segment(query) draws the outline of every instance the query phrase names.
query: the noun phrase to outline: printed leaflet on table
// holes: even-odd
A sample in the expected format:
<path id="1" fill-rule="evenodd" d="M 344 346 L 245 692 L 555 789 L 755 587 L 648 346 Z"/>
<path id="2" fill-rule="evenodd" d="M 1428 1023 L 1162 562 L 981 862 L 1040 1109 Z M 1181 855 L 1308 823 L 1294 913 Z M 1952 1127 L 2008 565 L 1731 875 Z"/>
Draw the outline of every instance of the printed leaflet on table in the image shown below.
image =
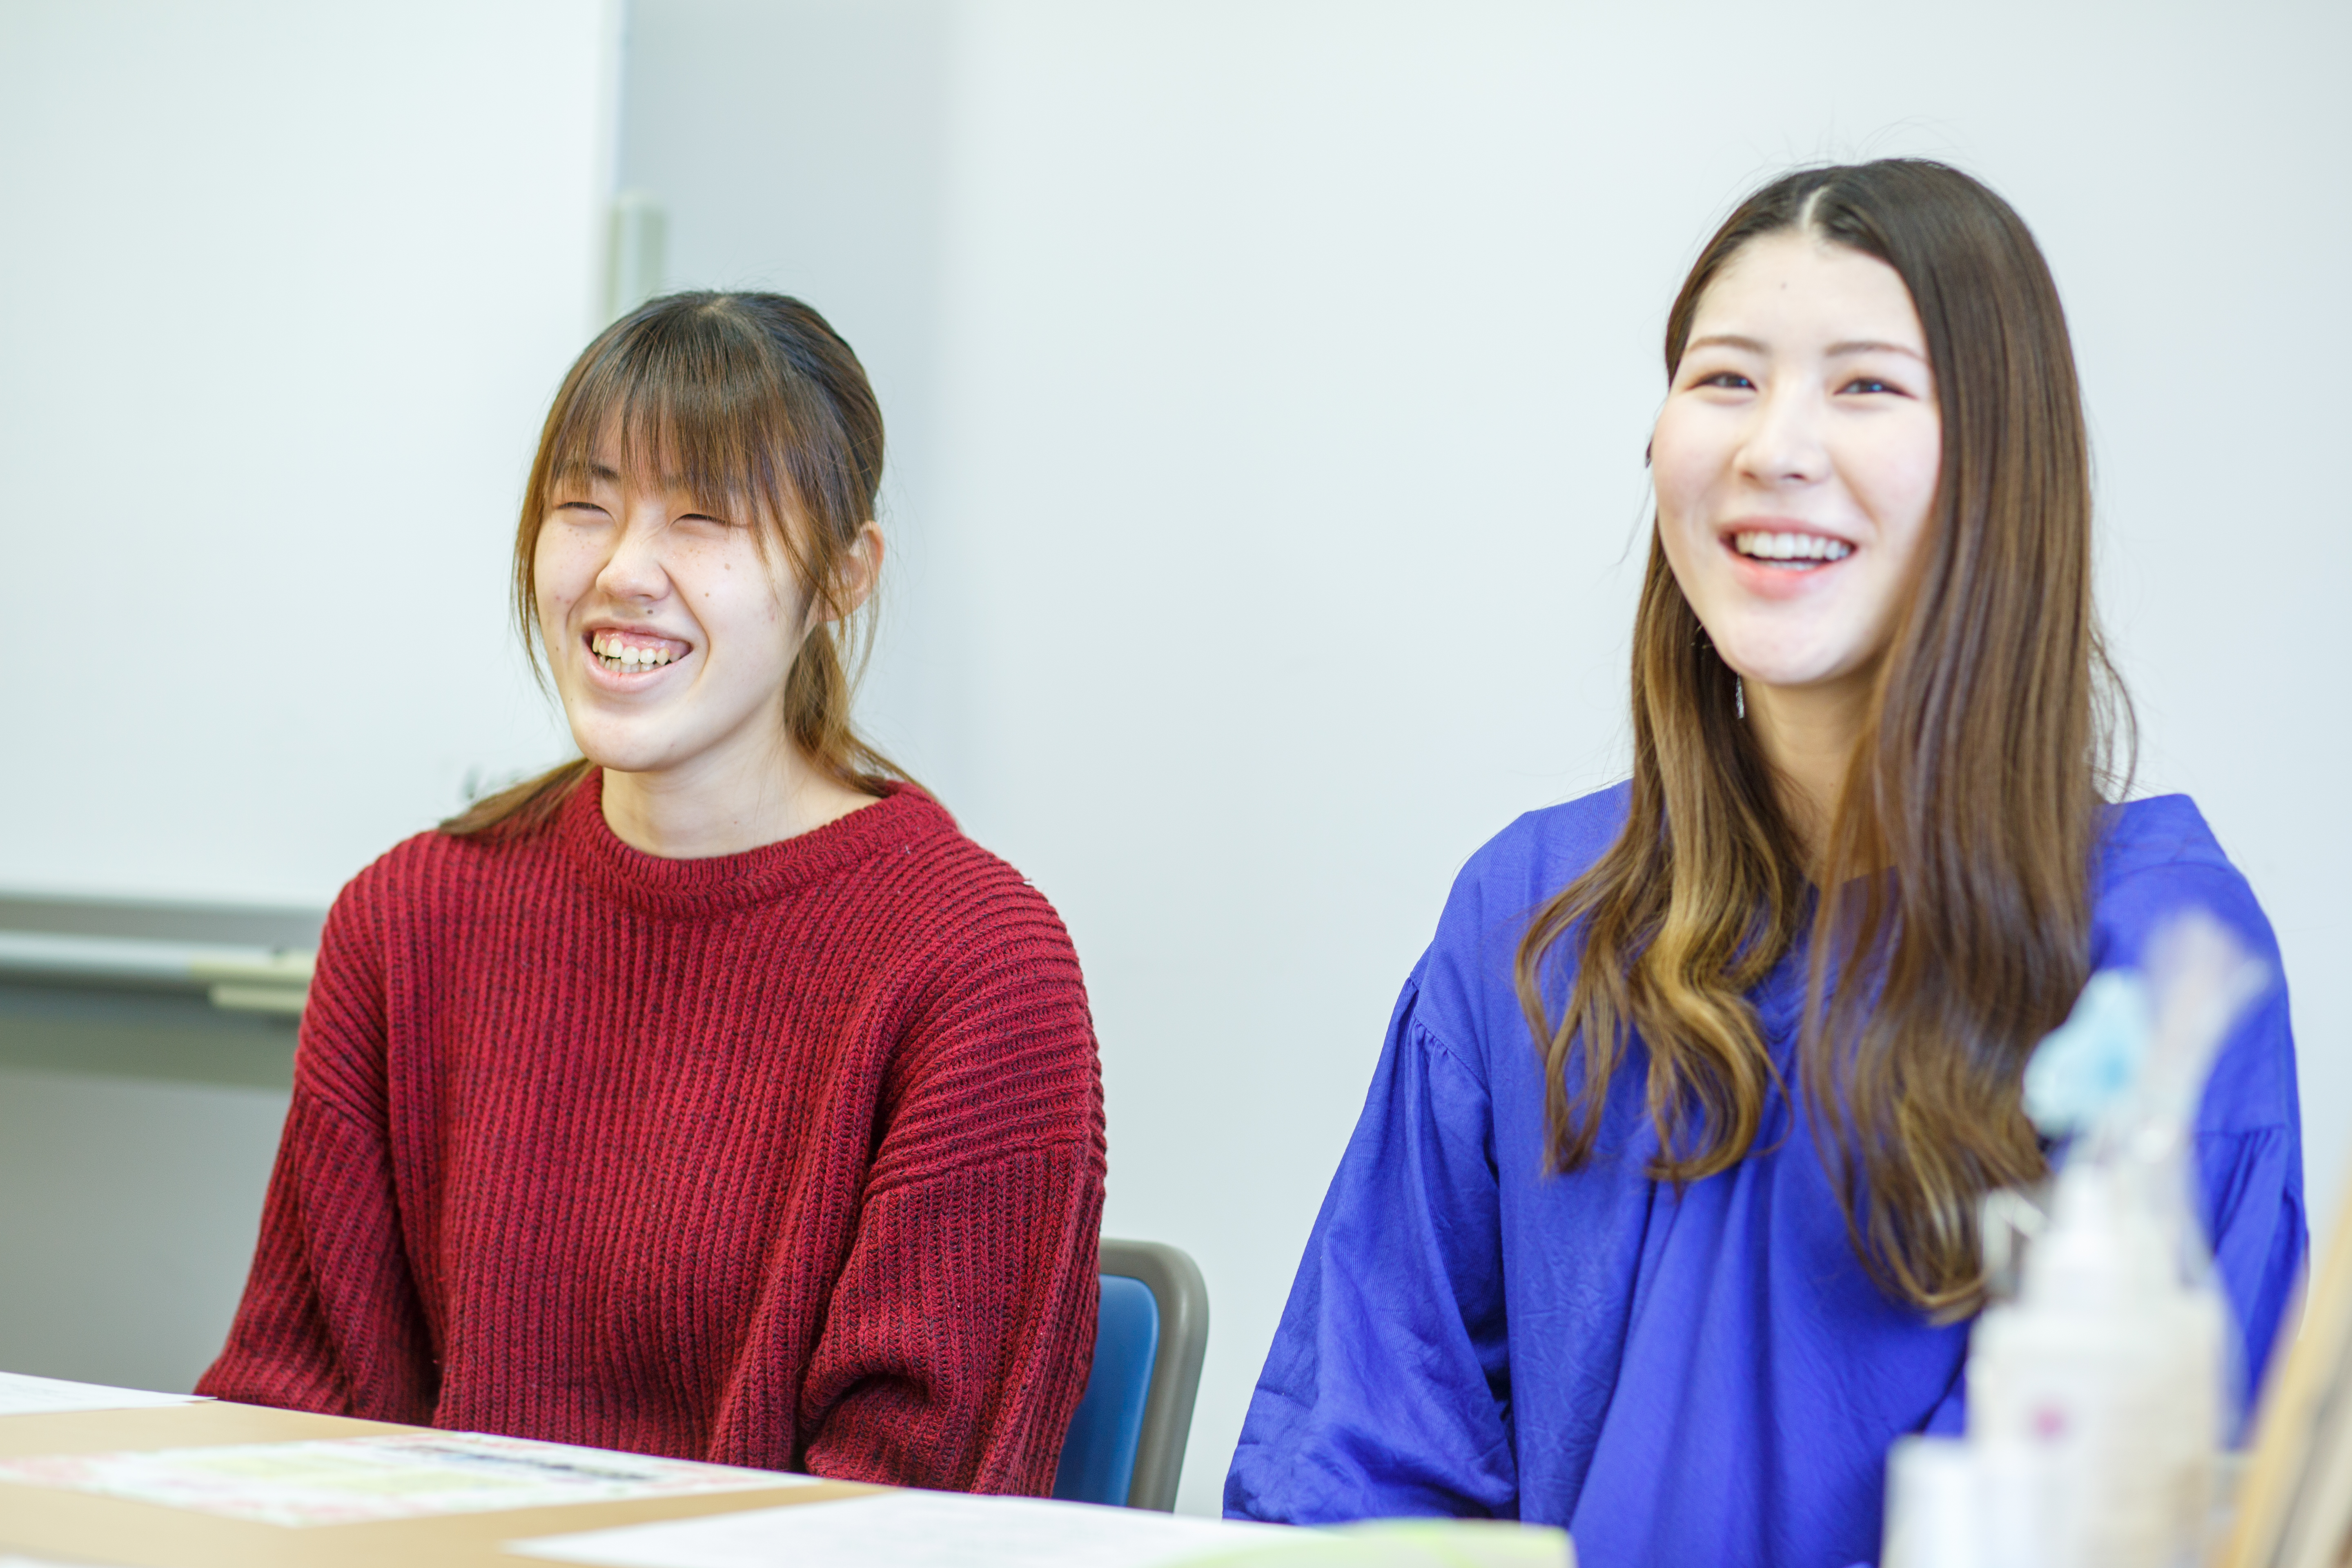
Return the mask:
<path id="1" fill-rule="evenodd" d="M 203 1402 L 198 1395 L 152 1392 L 0 1372 L 0 1416 L 163 1406 Z"/>
<path id="2" fill-rule="evenodd" d="M 681 1496 L 814 1484 L 809 1477 L 477 1434 L 433 1433 L 0 1460 L 0 1481 L 74 1489 L 285 1526 L 371 1521 L 432 1515 Z"/>

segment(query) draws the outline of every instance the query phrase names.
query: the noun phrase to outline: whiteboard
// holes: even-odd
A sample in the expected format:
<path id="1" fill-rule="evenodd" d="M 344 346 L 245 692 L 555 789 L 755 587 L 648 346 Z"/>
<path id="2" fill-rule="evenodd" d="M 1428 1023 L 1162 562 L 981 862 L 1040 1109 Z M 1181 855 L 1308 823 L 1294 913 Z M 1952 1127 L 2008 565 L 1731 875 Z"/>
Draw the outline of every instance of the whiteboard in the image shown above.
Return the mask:
<path id="1" fill-rule="evenodd" d="M 520 484 L 549 397 L 597 321 L 617 93 L 618 0 L 416 0 L 341 7 L 280 0 L 193 6 L 159 0 L 0 5 L 0 473 L 8 476 L 0 534 L 18 592 L 6 624 L 21 652 L 0 715 L 14 803 L 0 817 L 0 889 L 321 906 L 370 858 L 461 805 L 466 784 L 559 761 L 568 745 L 505 623 L 504 587 Z"/>

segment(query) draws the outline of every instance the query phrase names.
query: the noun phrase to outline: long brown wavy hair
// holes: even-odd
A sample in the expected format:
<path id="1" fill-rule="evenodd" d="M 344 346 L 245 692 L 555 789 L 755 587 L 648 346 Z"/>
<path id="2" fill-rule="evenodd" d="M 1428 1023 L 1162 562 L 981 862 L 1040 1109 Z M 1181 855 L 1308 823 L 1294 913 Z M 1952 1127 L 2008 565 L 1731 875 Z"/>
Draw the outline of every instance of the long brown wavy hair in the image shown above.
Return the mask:
<path id="1" fill-rule="evenodd" d="M 1648 1110 L 1661 1145 L 1649 1173 L 1680 1186 L 1728 1169 L 1751 1152 L 1780 1079 L 1748 994 L 1805 938 L 1810 973 L 1797 1050 L 1802 1092 L 1857 1255 L 1884 1290 L 1944 1319 L 1965 1314 L 1982 1300 L 1976 1200 L 1989 1189 L 2038 1178 L 2045 1161 L 2020 1102 L 2026 1055 L 2067 1013 L 2087 975 L 2091 878 L 2116 737 L 2129 735 L 2129 707 L 2105 656 L 2092 602 L 2088 445 L 2069 335 L 2053 278 L 2029 230 L 2006 202 L 1967 174 L 1928 161 L 1891 160 L 1790 173 L 1748 197 L 1708 241 L 1672 306 L 1664 347 L 1670 384 L 1706 289 L 1741 248 L 1763 236 L 1801 229 L 1886 263 L 1906 284 L 1924 331 L 1942 418 L 1940 476 L 1910 591 L 1875 677 L 1868 714 L 1815 864 L 1807 864 L 1768 763 L 1736 709 L 1735 675 L 1714 651 L 1654 535 L 1633 634 L 1631 808 L 1612 847 L 1532 918 L 1516 953 L 1517 992 L 1545 1057 L 1549 1164 L 1564 1173 L 1591 1162 L 1611 1080 L 1641 1037 Z"/>
<path id="2" fill-rule="evenodd" d="M 514 544 L 511 591 L 515 625 L 544 683 L 543 644 L 536 615 L 535 550 L 557 476 L 588 462 L 595 443 L 616 433 L 625 470 L 660 474 L 714 509 L 756 518 L 762 550 L 780 552 L 795 584 L 820 613 L 780 692 L 789 735 L 811 766 L 845 785 L 873 795 L 906 773 L 856 731 L 851 713 L 856 675 L 868 645 L 870 621 L 848 602 L 845 559 L 876 510 L 885 451 L 880 406 L 853 351 L 816 311 L 795 299 L 771 293 L 688 292 L 655 299 L 610 326 L 579 356 L 553 399 L 527 483 Z M 457 837 L 543 823 L 594 764 L 581 758 L 477 802 L 440 827 Z"/>

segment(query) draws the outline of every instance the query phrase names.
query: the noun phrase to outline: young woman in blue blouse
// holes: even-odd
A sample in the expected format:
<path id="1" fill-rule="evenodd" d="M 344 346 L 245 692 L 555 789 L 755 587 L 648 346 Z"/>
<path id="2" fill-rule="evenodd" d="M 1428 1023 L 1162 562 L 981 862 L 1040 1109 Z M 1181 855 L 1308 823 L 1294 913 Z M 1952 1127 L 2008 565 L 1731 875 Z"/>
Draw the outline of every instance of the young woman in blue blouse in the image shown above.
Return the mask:
<path id="1" fill-rule="evenodd" d="M 2123 712 L 2092 612 L 2087 443 L 2068 334 L 2047 265 L 2013 210 L 1976 181 L 1934 163 L 1893 161 L 1794 173 L 1749 197 L 1706 247 L 1670 312 L 1664 349 L 1670 386 L 1650 447 L 1658 512 L 1633 642 L 1633 770 L 1629 783 L 1520 819 L 1471 859 L 1397 1005 L 1363 1114 L 1315 1226 L 1226 1483 L 1229 1514 L 1305 1522 L 1398 1513 L 1514 1517 L 1568 1526 L 1586 1564 L 1851 1564 L 1877 1555 L 1885 1449 L 1901 1434 L 1960 1429 L 1969 1318 L 1982 1301 L 1977 1199 L 2045 1173 L 2045 1155 L 2020 1106 L 2023 1062 L 2098 968 L 2135 965 L 2149 931 L 2185 907 L 2205 908 L 2276 969 L 2276 942 L 2251 891 L 2186 797 L 2107 800 L 2109 721 Z M 2202 1216 L 2238 1325 L 2247 1384 L 2261 1376 L 2306 1246 L 2293 1047 L 2284 986 L 2273 986 L 2225 1046 L 2201 1106 L 2196 1145 Z"/>

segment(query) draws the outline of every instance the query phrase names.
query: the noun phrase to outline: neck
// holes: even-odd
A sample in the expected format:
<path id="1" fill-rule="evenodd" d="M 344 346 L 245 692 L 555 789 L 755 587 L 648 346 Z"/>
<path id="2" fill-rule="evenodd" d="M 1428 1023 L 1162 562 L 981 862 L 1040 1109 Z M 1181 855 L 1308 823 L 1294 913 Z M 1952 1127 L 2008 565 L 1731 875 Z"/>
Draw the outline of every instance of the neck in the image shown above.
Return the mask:
<path id="1" fill-rule="evenodd" d="M 772 743 L 726 754 L 706 755 L 671 768 L 635 773 L 611 768 L 603 770 L 602 812 L 615 836 L 635 849 L 667 858 L 702 858 L 745 852 L 802 835 L 872 803 L 873 798 L 819 772 L 786 740 L 780 737 Z"/>
<path id="2" fill-rule="evenodd" d="M 1871 671 L 1862 671 L 1830 681 L 1798 687 L 1770 687 L 1751 680 L 1744 685 L 1748 721 L 1778 782 L 1781 806 L 1810 865 L 1821 865 L 1832 816 L 1867 720 L 1873 679 Z"/>

